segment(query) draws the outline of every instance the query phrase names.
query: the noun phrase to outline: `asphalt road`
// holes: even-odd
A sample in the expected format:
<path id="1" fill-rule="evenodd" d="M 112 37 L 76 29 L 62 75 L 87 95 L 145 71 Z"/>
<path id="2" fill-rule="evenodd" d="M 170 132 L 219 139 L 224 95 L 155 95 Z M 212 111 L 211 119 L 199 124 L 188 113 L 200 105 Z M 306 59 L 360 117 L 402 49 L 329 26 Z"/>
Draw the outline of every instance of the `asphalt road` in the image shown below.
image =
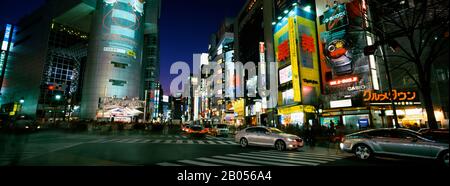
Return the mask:
<path id="1" fill-rule="evenodd" d="M 368 161 L 360 161 L 354 158 L 352 154 L 342 152 L 333 148 L 317 147 L 308 147 L 295 151 L 279 152 L 273 149 L 268 148 L 252 147 L 244 149 L 234 142 L 232 137 L 218 137 L 208 136 L 204 138 L 194 138 L 184 135 L 178 129 L 152 132 L 138 131 L 108 132 L 100 133 L 70 133 L 59 131 L 44 131 L 28 134 L 0 134 L 0 166 L 399 166 L 403 167 L 420 166 L 432 167 L 437 165 L 432 161 L 388 158 L 378 158 Z"/>

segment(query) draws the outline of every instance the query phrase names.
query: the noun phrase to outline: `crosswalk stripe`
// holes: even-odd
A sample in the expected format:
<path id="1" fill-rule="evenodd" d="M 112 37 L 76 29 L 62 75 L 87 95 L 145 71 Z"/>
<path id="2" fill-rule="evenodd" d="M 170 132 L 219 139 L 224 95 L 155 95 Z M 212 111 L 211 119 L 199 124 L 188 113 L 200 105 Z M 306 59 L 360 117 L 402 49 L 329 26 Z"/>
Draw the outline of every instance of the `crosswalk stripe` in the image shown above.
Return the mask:
<path id="1" fill-rule="evenodd" d="M 213 141 L 207 140 L 209 141 L 206 141 L 210 144 L 217 144 Z"/>
<path id="2" fill-rule="evenodd" d="M 98 143 L 109 143 L 117 140 L 119 139 L 109 139 L 111 140 L 106 140 Z"/>
<path id="3" fill-rule="evenodd" d="M 183 141 L 181 140 L 177 140 L 176 143 L 179 144 L 183 143 Z"/>
<path id="4" fill-rule="evenodd" d="M 316 156 L 331 157 L 341 158 L 344 157 L 349 157 L 345 155 L 326 154 L 313 153 L 307 152 L 295 152 L 298 154 L 307 154 Z"/>
<path id="5" fill-rule="evenodd" d="M 210 162 L 225 164 L 229 165 L 242 166 L 260 166 L 258 165 L 246 163 L 238 162 L 223 160 L 222 160 L 207 158 L 198 158 L 196 159 Z"/>
<path id="6" fill-rule="evenodd" d="M 130 140 L 124 143 L 137 143 L 135 142 L 142 140 L 140 139 L 133 139 L 135 140 Z"/>
<path id="7" fill-rule="evenodd" d="M 321 160 L 334 161 L 337 159 L 335 158 L 318 157 L 310 155 L 309 155 L 293 154 L 295 153 L 289 154 L 285 153 L 269 152 L 259 152 L 263 154 L 268 154 L 272 155 L 275 154 L 279 156 L 292 157 L 300 157 L 300 158 L 302 157 L 307 158 Z"/>
<path id="8" fill-rule="evenodd" d="M 221 144 L 227 144 L 225 142 L 221 141 L 216 141 Z"/>
<path id="9" fill-rule="evenodd" d="M 191 140 L 188 140 L 187 143 L 189 144 L 193 144 L 195 143 Z"/>
<path id="10" fill-rule="evenodd" d="M 201 141 L 197 141 L 198 144 L 205 144 L 205 142 Z"/>
<path id="11" fill-rule="evenodd" d="M 313 153 L 307 152 L 292 152 L 292 154 L 303 155 L 307 156 L 306 155 L 318 157 L 331 158 L 344 158 L 349 157 L 345 155 L 341 155 L 327 154 Z M 279 151 L 273 150 L 274 151 L 270 151 L 268 152 L 273 152 L 280 153 Z"/>
<path id="12" fill-rule="evenodd" d="M 230 154 L 230 156 L 232 156 L 246 158 L 256 159 L 268 161 L 273 161 L 286 163 L 295 164 L 306 165 L 311 166 L 315 166 L 320 164 L 317 163 L 303 162 L 288 160 L 283 160 L 270 158 L 266 158 L 250 156 L 244 155 Z"/>
<path id="13" fill-rule="evenodd" d="M 218 166 L 220 165 L 209 163 L 201 162 L 190 160 L 179 160 L 181 161 L 177 161 L 179 162 L 187 164 L 195 165 L 200 166 Z"/>
<path id="14" fill-rule="evenodd" d="M 211 140 L 215 139 L 209 136 L 207 136 L 206 139 Z"/>
<path id="15" fill-rule="evenodd" d="M 181 137 L 177 135 L 174 137 L 179 138 Z"/>
<path id="16" fill-rule="evenodd" d="M 124 143 L 130 140 L 133 140 L 131 139 L 122 139 L 114 142 L 119 143 Z"/>
<path id="17" fill-rule="evenodd" d="M 262 161 L 250 159 L 246 159 L 233 157 L 225 156 L 214 156 L 212 157 L 217 158 L 231 160 L 241 162 L 246 162 L 260 164 L 264 165 L 279 166 L 297 166 L 295 165 L 282 163 L 278 163 L 266 161 Z"/>
<path id="18" fill-rule="evenodd" d="M 163 163 L 159 163 L 155 165 L 164 166 L 180 166 L 182 165 L 172 163 L 164 162 Z"/>
<path id="19" fill-rule="evenodd" d="M 138 143 L 146 143 L 152 140 L 148 139 L 146 140 L 144 140 Z"/>
<path id="20" fill-rule="evenodd" d="M 248 155 L 261 157 L 272 158 L 280 158 L 288 160 L 300 160 L 309 162 L 320 163 L 326 163 L 329 161 L 317 160 L 307 158 L 303 158 L 297 157 L 295 158 L 282 156 L 276 155 L 256 154 L 258 153 L 241 153 L 239 154 Z"/>
<path id="21" fill-rule="evenodd" d="M 169 143 L 172 143 L 172 140 L 166 140 L 162 143 L 167 143 L 165 144 Z"/>
<path id="22" fill-rule="evenodd" d="M 224 141 L 224 142 L 229 144 L 236 145 L 237 143 L 233 141 Z"/>
<path id="23" fill-rule="evenodd" d="M 104 139 L 98 139 L 90 142 L 88 143 L 99 143 L 103 141 L 108 141 Z"/>
<path id="24" fill-rule="evenodd" d="M 318 155 L 311 154 L 297 153 L 292 154 L 296 156 L 307 157 L 312 157 L 326 159 L 334 159 L 332 160 L 347 158 L 343 156 L 342 157 L 336 156 L 332 156 L 322 155 L 316 154 Z"/>
<path id="25" fill-rule="evenodd" d="M 188 137 L 186 136 L 180 136 L 185 139 Z"/>

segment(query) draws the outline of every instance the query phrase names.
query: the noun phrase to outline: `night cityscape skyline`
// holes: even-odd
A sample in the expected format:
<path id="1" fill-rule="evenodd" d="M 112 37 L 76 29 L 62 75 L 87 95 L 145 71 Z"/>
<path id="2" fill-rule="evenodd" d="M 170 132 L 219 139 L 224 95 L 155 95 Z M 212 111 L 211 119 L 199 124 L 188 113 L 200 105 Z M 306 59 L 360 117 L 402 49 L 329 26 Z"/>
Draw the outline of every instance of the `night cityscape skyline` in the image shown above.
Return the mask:
<path id="1" fill-rule="evenodd" d="M 207 52 L 210 35 L 215 33 L 226 17 L 234 17 L 241 9 L 245 1 L 237 0 L 230 0 L 224 4 L 217 1 L 203 0 L 190 1 L 176 0 L 163 0 L 161 8 L 162 8 L 160 22 L 161 57 L 160 78 L 165 95 L 169 95 L 170 89 L 170 84 L 175 75 L 170 75 L 170 68 L 172 64 L 178 61 L 183 61 L 192 64 L 192 55 Z M 24 0 L 16 1 L 6 0 L 0 8 L 0 24 L 15 23 L 25 16 L 43 5 L 46 0 L 34 0 L 31 2 Z M 27 4 L 26 9 L 20 5 L 25 3 Z M 177 29 L 173 29 L 175 21 L 177 25 Z M 208 7 L 220 7 L 217 9 L 212 9 Z M 197 17 L 203 17 L 198 20 Z"/>
<path id="2" fill-rule="evenodd" d="M 308 175 L 337 176 L 332 181 L 338 183 L 361 183 L 353 177 L 362 178 L 367 183 L 387 177 L 404 173 L 410 176 L 392 177 L 401 180 L 441 180 L 437 173 L 449 169 L 449 79 L 450 16 L 448 0 L 194 0 L 4 0 L 0 9 L 0 168 L 27 166 L 142 166 L 157 167 L 156 178 L 169 183 L 269 183 L 273 180 L 318 181 Z M 306 175 L 295 168 L 277 170 L 274 166 L 306 168 Z M 225 167 L 214 169 L 190 169 L 196 167 Z M 181 167 L 180 169 L 159 169 L 159 167 Z M 367 172 L 362 167 L 369 167 L 374 173 Z M 245 168 L 231 170 L 228 166 Z M 317 173 L 309 167 L 317 167 Z"/>

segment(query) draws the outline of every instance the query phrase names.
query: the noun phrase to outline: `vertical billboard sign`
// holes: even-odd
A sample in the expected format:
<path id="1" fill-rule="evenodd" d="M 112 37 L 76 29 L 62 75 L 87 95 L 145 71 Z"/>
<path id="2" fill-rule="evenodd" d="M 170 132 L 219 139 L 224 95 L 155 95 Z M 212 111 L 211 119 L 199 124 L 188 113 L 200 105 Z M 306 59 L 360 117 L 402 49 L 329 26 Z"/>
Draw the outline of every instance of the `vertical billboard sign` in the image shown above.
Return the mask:
<path id="1" fill-rule="evenodd" d="M 285 15 L 288 16 L 284 18 L 275 26 L 275 51 L 277 55 L 277 60 L 280 64 L 280 75 L 279 79 L 281 85 L 292 81 L 292 85 L 294 94 L 294 102 L 301 102 L 304 104 L 315 104 L 320 93 L 319 59 L 318 55 L 316 27 L 314 19 L 315 17 L 313 12 L 308 12 L 295 6 L 295 8 Z M 291 73 L 287 72 L 288 69 Z"/>
<path id="2" fill-rule="evenodd" d="M 321 47 L 320 57 L 322 82 L 323 92 L 326 96 L 326 102 L 352 98 L 353 106 L 363 106 L 362 96 L 365 89 L 371 89 L 369 66 L 368 58 L 363 55 L 363 48 L 367 45 L 365 34 L 362 30 L 357 20 L 361 19 L 361 8 L 359 0 L 355 0 L 346 4 L 338 4 L 326 10 L 320 18 L 320 41 Z"/>
<path id="3" fill-rule="evenodd" d="M 303 104 L 308 105 L 315 104 L 317 103 L 317 99 L 320 95 L 320 89 L 319 62 L 317 44 L 317 38 L 315 22 L 315 14 L 312 12 L 308 12 L 302 9 L 298 9 L 299 15 L 301 16 L 297 16 L 298 28 L 298 36 L 297 34 L 299 59 L 301 88 L 302 99 Z"/>

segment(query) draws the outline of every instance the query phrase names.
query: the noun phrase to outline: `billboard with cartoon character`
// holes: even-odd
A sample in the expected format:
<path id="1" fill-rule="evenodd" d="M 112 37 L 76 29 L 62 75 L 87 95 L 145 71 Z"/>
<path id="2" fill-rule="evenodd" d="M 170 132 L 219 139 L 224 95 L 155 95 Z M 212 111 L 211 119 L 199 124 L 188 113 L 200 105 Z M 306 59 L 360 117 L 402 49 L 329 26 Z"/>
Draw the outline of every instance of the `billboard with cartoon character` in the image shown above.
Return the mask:
<path id="1" fill-rule="evenodd" d="M 364 11 L 359 0 L 355 0 L 348 3 L 337 4 L 328 8 L 319 19 L 320 47 L 321 51 L 320 56 L 322 84 L 322 92 L 325 96 L 325 103 L 332 101 L 350 99 L 352 100 L 352 106 L 363 106 L 362 97 L 365 89 L 371 89 L 370 67 L 368 58 L 363 53 L 363 49 L 367 44 L 366 35 L 362 28 L 361 19 Z"/>

